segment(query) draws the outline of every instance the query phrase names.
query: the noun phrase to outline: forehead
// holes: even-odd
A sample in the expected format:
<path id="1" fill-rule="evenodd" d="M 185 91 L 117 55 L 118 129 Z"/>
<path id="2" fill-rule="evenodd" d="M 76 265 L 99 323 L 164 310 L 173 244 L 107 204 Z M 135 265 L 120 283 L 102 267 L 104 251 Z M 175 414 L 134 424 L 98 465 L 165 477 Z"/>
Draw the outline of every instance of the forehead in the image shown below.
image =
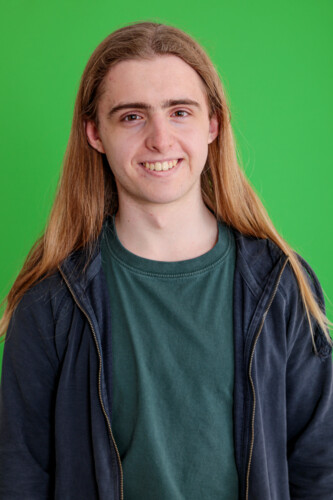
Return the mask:
<path id="1" fill-rule="evenodd" d="M 122 61 L 115 64 L 108 72 L 103 83 L 103 89 L 101 101 L 107 101 L 113 104 L 129 100 L 136 101 L 159 102 L 168 99 L 176 99 L 180 97 L 192 98 L 207 103 L 205 86 L 202 80 L 195 70 L 180 58 L 173 55 L 163 55 L 148 59 L 137 59 Z"/>

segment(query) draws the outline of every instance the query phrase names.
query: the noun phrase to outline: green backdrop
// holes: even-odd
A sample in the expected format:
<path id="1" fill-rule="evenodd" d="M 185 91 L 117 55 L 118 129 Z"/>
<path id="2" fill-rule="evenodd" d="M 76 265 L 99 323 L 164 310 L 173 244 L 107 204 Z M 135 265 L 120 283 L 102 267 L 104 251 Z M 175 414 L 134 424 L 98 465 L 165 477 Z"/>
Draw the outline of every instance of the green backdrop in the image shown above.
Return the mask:
<path id="1" fill-rule="evenodd" d="M 229 97 L 233 124 L 245 170 L 265 204 L 278 230 L 315 270 L 328 297 L 333 301 L 333 267 L 331 259 L 333 238 L 332 221 L 333 209 L 332 192 L 333 170 L 331 148 L 333 105 L 332 93 L 333 83 L 332 45 L 333 3 L 329 0 L 281 0 L 277 3 L 259 0 L 248 1 L 212 0 L 208 2 L 170 0 L 157 7 L 155 1 L 127 1 L 122 3 L 102 0 L 42 0 L 12 0 L 2 4 L 0 26 L 2 79 L 0 84 L 1 90 L 0 208 L 1 212 L 0 279 L 0 297 L 6 295 L 31 246 L 42 231 L 52 202 L 69 133 L 74 100 L 80 76 L 91 51 L 110 32 L 126 23 L 148 19 L 169 23 L 188 31 L 205 47 L 216 65 L 225 85 Z M 333 319 L 333 306 L 327 302 L 328 315 Z"/>

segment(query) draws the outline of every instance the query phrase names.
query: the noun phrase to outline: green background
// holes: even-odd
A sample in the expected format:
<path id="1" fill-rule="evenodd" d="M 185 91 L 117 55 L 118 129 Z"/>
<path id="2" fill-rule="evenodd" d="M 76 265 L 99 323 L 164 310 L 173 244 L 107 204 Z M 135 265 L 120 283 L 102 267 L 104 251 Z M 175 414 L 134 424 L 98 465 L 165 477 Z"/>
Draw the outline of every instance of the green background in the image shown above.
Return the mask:
<path id="1" fill-rule="evenodd" d="M 51 206 L 69 133 L 74 101 L 81 74 L 91 52 L 105 36 L 126 23 L 148 19 L 172 24 L 190 33 L 206 48 L 221 75 L 229 97 L 233 124 L 245 170 L 260 196 L 277 228 L 287 240 L 314 268 L 326 293 L 328 314 L 333 319 L 333 307 L 327 299 L 333 300 L 333 267 L 331 259 L 333 238 L 332 222 L 333 208 L 332 193 L 333 169 L 331 149 L 332 144 L 333 32 L 333 3 L 329 0 L 285 0 L 275 3 L 269 1 L 211 0 L 207 2 L 171 0 L 160 6 L 153 1 L 127 1 L 122 3 L 102 0 L 10 1 L 1 6 L 0 37 L 2 77 L 0 84 L 1 90 L 0 208 L 1 212 L 0 279 L 0 298 L 6 295 L 31 246 L 42 231 Z"/>

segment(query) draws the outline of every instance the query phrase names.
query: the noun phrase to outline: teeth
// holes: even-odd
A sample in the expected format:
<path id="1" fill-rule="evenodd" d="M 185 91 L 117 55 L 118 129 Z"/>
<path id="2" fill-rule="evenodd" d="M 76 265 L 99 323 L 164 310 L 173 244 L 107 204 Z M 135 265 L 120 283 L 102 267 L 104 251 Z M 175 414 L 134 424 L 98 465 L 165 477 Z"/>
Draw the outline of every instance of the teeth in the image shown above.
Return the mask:
<path id="1" fill-rule="evenodd" d="M 173 160 L 169 161 L 159 162 L 153 163 L 145 162 L 144 165 L 146 169 L 157 171 L 165 171 L 169 170 L 175 166 L 177 164 L 178 160 Z"/>

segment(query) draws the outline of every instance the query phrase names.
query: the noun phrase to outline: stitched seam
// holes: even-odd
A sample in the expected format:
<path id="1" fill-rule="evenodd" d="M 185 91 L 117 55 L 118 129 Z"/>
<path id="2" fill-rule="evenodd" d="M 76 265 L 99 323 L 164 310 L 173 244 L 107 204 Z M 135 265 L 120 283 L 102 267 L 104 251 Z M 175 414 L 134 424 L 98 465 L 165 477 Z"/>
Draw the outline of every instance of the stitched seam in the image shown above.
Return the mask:
<path id="1" fill-rule="evenodd" d="M 326 469 L 331 470 L 331 466 L 321 465 L 310 463 L 298 461 L 292 459 L 288 461 L 293 463 L 291 464 L 294 465 L 300 465 L 305 466 L 311 468 Z"/>
<path id="2" fill-rule="evenodd" d="M 180 278 L 184 278 L 201 275 L 210 271 L 220 264 L 226 257 L 230 250 L 230 248 L 228 248 L 227 252 L 216 261 L 213 263 L 203 268 L 196 271 L 189 272 L 183 273 L 167 274 L 161 273 L 156 273 L 139 270 L 125 263 L 109 248 L 109 250 L 113 257 L 117 262 L 121 266 L 127 269 L 133 273 L 136 274 L 148 277 L 155 277 L 168 279 L 172 278 L 175 279 Z"/>
<path id="3" fill-rule="evenodd" d="M 55 323 L 57 322 L 60 314 L 61 308 L 61 307 L 63 303 L 68 297 L 68 295 L 70 295 L 66 287 L 64 287 L 64 289 L 63 293 L 64 293 L 63 297 L 60 302 L 55 313 L 54 318 Z"/>
<path id="4" fill-rule="evenodd" d="M 113 249 L 111 245 L 107 244 L 107 249 L 118 264 L 123 267 L 135 274 L 148 277 L 153 277 L 169 279 L 185 278 L 194 276 L 198 276 L 205 273 L 209 272 L 221 263 L 228 255 L 232 247 L 232 241 L 229 234 L 228 241 L 228 245 L 222 256 L 220 257 L 214 262 L 202 268 L 195 271 L 179 273 L 168 274 L 155 272 L 150 272 L 141 270 L 126 263 L 117 256 Z"/>

